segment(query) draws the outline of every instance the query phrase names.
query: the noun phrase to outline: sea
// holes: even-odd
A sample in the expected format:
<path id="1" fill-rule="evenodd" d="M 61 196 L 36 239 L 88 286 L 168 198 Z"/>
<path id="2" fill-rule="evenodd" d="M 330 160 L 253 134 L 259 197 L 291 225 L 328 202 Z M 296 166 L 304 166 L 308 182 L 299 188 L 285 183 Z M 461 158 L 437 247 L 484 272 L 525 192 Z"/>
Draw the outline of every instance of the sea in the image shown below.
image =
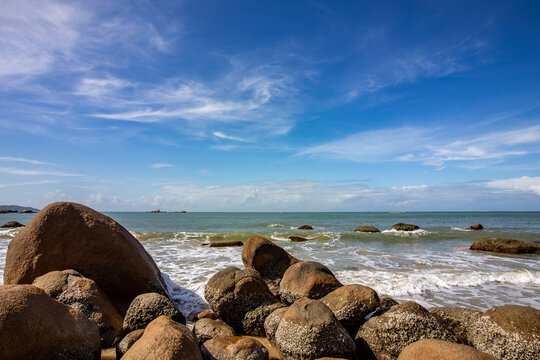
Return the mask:
<path id="1" fill-rule="evenodd" d="M 106 214 L 122 224 L 140 241 L 153 258 L 169 283 L 169 290 L 182 302 L 190 302 L 192 312 L 205 308 L 204 288 L 208 280 L 221 269 L 231 266 L 242 268 L 241 253 L 243 247 L 209 247 L 209 243 L 236 240 L 244 241 L 255 235 L 266 237 L 299 259 L 319 262 L 327 266 L 343 284 L 359 284 L 371 287 L 379 293 L 389 295 L 399 301 L 413 300 L 428 308 L 438 306 L 463 306 L 482 310 L 506 304 L 528 305 L 540 309 L 540 255 L 507 255 L 472 251 L 468 248 L 479 237 L 500 237 L 531 241 L 540 241 L 540 212 L 414 212 L 398 213 L 376 212 L 248 212 L 197 212 L 177 213 L 107 212 Z M 8 244 L 20 229 L 0 229 L 0 281 L 2 281 Z M 27 224 L 35 214 L 0 214 L 0 224 L 13 220 Z M 391 230 L 392 224 L 401 223 L 417 224 L 422 229 L 410 232 Z M 371 225 L 380 229 L 380 233 L 355 233 L 356 226 Z M 291 242 L 288 238 L 291 234 L 309 238 L 304 242 Z M 481 223 L 485 229 L 473 232 L 468 226 Z M 300 225 L 311 225 L 314 230 L 297 230 Z"/>

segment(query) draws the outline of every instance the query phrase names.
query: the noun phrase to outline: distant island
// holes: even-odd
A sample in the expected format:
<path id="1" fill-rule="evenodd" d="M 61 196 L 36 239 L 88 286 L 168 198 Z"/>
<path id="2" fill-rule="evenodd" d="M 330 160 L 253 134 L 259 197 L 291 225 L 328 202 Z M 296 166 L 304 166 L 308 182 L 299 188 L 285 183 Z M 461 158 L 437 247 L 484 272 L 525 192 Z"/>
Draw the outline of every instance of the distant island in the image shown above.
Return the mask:
<path id="1" fill-rule="evenodd" d="M 15 205 L 0 205 L 0 214 L 11 213 L 36 213 L 40 211 L 39 209 L 34 208 Z"/>
<path id="2" fill-rule="evenodd" d="M 158 209 L 154 210 L 148 212 L 150 213 L 167 213 L 167 211 L 163 211 Z M 186 213 L 186 211 L 174 211 L 174 213 Z"/>

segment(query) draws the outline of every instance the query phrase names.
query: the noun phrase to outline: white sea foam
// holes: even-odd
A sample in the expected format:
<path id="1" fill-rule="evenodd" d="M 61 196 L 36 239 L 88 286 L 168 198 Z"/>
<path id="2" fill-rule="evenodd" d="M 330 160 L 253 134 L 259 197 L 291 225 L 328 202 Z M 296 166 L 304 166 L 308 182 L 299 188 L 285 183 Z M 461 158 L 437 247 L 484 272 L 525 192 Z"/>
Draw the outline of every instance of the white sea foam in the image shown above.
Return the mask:
<path id="1" fill-rule="evenodd" d="M 467 227 L 452 227 L 451 229 L 455 231 L 461 231 L 468 232 L 475 231 Z"/>
<path id="2" fill-rule="evenodd" d="M 191 290 L 181 286 L 173 282 L 168 275 L 162 272 L 161 274 L 167 288 L 170 298 L 177 307 L 188 320 L 193 320 L 198 313 L 206 310 L 210 310 L 208 303 L 198 294 Z"/>
<path id="3" fill-rule="evenodd" d="M 412 231 L 407 231 L 391 229 L 386 229 L 388 230 L 384 230 L 380 233 L 391 235 L 403 237 L 416 237 L 428 235 L 433 233 L 423 229 L 419 229 Z"/>
<path id="4" fill-rule="evenodd" d="M 287 226 L 283 224 L 275 223 L 277 224 L 270 224 L 266 226 L 269 228 L 279 228 Z"/>

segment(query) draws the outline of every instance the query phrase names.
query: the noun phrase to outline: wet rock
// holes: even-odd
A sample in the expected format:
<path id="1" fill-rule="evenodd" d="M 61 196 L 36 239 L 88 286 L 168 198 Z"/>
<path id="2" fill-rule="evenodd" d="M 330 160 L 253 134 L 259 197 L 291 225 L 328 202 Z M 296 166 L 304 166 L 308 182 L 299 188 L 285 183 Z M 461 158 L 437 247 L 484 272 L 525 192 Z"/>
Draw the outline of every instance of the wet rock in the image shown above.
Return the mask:
<path id="1" fill-rule="evenodd" d="M 141 244 L 123 227 L 114 220 L 87 207 L 79 204 L 66 202 L 58 202 L 49 205 L 38 213 L 12 240 L 8 248 L 4 277 L 4 284 L 32 283 L 35 278 L 55 270 L 75 269 L 89 278 L 94 280 L 115 306 L 120 314 L 124 314 L 132 300 L 139 294 L 150 292 L 156 292 L 166 295 L 166 289 L 157 266 Z"/>
<path id="2" fill-rule="evenodd" d="M 305 230 L 313 230 L 313 227 L 309 225 L 303 225 L 299 227 L 298 228 L 298 229 Z"/>
<path id="3" fill-rule="evenodd" d="M 436 317 L 438 321 L 454 334 L 460 342 L 466 345 L 472 345 L 469 339 L 469 333 L 474 323 L 482 316 L 482 312 L 473 309 L 458 307 L 437 307 L 429 310 Z"/>
<path id="4" fill-rule="evenodd" d="M 202 356 L 194 335 L 187 327 L 174 321 L 167 316 L 160 316 L 149 323 L 140 339 L 135 342 L 122 358 L 124 360 L 175 360 L 179 359 L 186 360 L 202 360 Z"/>
<path id="5" fill-rule="evenodd" d="M 210 243 L 209 247 L 230 247 L 239 246 L 243 246 L 243 245 L 242 241 L 221 241 L 223 242 L 218 242 Z"/>
<path id="6" fill-rule="evenodd" d="M 288 309 L 288 307 L 283 307 L 275 310 L 265 319 L 264 326 L 266 336 L 271 344 L 275 345 L 275 334 L 280 322 L 283 315 Z"/>
<path id="7" fill-rule="evenodd" d="M 313 299 L 319 299 L 338 288 L 342 285 L 328 268 L 318 262 L 306 261 L 301 261 L 289 267 L 284 274 L 280 284 L 280 288 L 279 293 L 284 302 L 290 304 L 301 298 L 306 297 Z"/>
<path id="8" fill-rule="evenodd" d="M 80 312 L 54 300 L 42 290 L 32 285 L 6 285 L 0 287 L 0 345 L 0 359 L 7 360 L 34 359 L 59 359 L 90 360 L 99 359 L 101 352 L 100 339 L 98 329 L 95 323 L 89 320 Z"/>
<path id="9" fill-rule="evenodd" d="M 10 221 L 6 223 L 5 224 L 0 226 L 0 228 L 11 228 L 24 227 L 25 225 L 20 223 L 16 221 Z"/>
<path id="10" fill-rule="evenodd" d="M 218 272 L 209 280 L 205 288 L 205 297 L 213 311 L 224 321 L 233 327 L 236 331 L 241 332 L 248 330 L 243 328 L 243 322 L 245 314 L 262 306 L 274 304 L 278 301 L 261 278 L 258 272 L 252 269 L 241 270 L 233 267 L 229 267 Z"/>
<path id="11" fill-rule="evenodd" d="M 476 225 L 471 225 L 470 228 L 472 230 L 482 230 L 484 227 L 480 224 L 474 224 Z"/>
<path id="12" fill-rule="evenodd" d="M 216 320 L 205 318 L 196 322 L 194 326 L 194 332 L 196 337 L 199 344 L 201 344 L 209 340 L 216 338 L 232 336 L 236 336 L 235 330 L 230 326 L 221 320 Z"/>
<path id="13" fill-rule="evenodd" d="M 540 244 L 511 239 L 499 238 L 480 238 L 475 241 L 470 248 L 470 250 L 488 251 L 493 252 L 511 254 L 540 254 Z"/>
<path id="14" fill-rule="evenodd" d="M 73 269 L 61 271 L 53 271 L 39 277 L 34 280 L 33 285 L 42 289 L 51 297 L 81 312 L 88 318 L 96 323 L 98 327 L 103 348 L 113 347 L 122 337 L 122 318 L 105 294 L 103 294 L 97 285 L 93 280 L 84 277 Z"/>
<path id="15" fill-rule="evenodd" d="M 245 333 L 250 335 L 257 336 L 264 336 L 266 335 L 264 326 L 266 318 L 277 309 L 285 307 L 283 303 L 278 302 L 273 304 L 260 306 L 246 313 L 242 321 L 242 326 Z"/>
<path id="16" fill-rule="evenodd" d="M 201 312 L 197 315 L 197 319 L 201 320 L 201 319 L 205 318 L 209 318 L 215 320 L 219 319 L 219 316 L 212 311 L 210 311 L 206 310 Z"/>
<path id="17" fill-rule="evenodd" d="M 354 341 L 336 318 L 330 309 L 320 301 L 304 298 L 297 301 L 289 307 L 282 317 L 275 334 L 275 344 L 285 359 L 314 359 L 322 357 L 333 357 L 351 359 L 354 355 L 356 348 Z"/>
<path id="18" fill-rule="evenodd" d="M 468 337 L 471 344 L 476 348 L 502 360 L 530 360 L 537 359 L 540 352 L 540 310 L 527 306 L 508 305 L 493 308 L 484 312 L 480 318 L 472 325 L 468 333 Z"/>
<path id="19" fill-rule="evenodd" d="M 379 307 L 392 307 L 390 306 L 398 305 L 399 303 L 389 295 L 382 295 L 378 298 L 380 298 L 380 302 Z"/>
<path id="20" fill-rule="evenodd" d="M 144 329 L 138 329 L 140 330 L 136 330 L 129 333 L 117 344 L 116 349 L 116 359 L 120 359 L 132 346 L 133 344 L 141 338 L 144 333 Z"/>
<path id="21" fill-rule="evenodd" d="M 279 287 L 279 283 L 284 273 L 292 265 L 299 261 L 283 249 L 269 240 L 259 236 L 253 236 L 245 243 L 242 253 L 242 261 L 245 267 L 259 272 L 262 278 L 267 284 L 273 293 L 277 294 Z"/>
<path id="22" fill-rule="evenodd" d="M 301 236 L 291 235 L 292 236 L 288 236 L 288 240 L 289 239 L 294 242 L 303 242 L 308 240 L 309 239 Z"/>
<path id="23" fill-rule="evenodd" d="M 19 212 L 22 214 L 35 213 L 35 212 L 29 209 L 25 209 Z"/>
<path id="24" fill-rule="evenodd" d="M 398 223 L 394 225 L 393 224 L 392 229 L 400 231 L 414 231 L 420 229 L 420 227 L 416 225 L 410 224 L 400 223 Z"/>
<path id="25" fill-rule="evenodd" d="M 124 318 L 123 324 L 123 328 L 126 333 L 139 329 L 143 329 L 152 321 L 160 316 L 164 315 L 181 324 L 185 324 L 186 322 L 184 315 L 178 310 L 171 300 L 164 296 L 156 293 L 149 293 L 139 295 L 133 300 L 128 309 Z"/>
<path id="26" fill-rule="evenodd" d="M 380 232 L 380 230 L 373 226 L 360 226 L 355 229 L 355 232 L 363 232 L 372 233 L 376 233 Z"/>
<path id="27" fill-rule="evenodd" d="M 371 318 L 361 326 L 356 336 L 357 346 L 364 352 L 371 352 L 380 360 L 391 360 L 396 358 L 404 348 L 412 343 L 422 339 L 438 339 L 453 342 L 457 341 L 456 337 L 448 330 L 432 315 L 425 308 L 414 302 L 406 302 L 399 305 L 393 306 L 382 315 Z"/>
<path id="28" fill-rule="evenodd" d="M 404 348 L 397 360 L 466 360 L 498 360 L 492 356 L 473 348 L 474 347 L 449 342 L 440 340 L 428 339 L 424 339 L 411 344 Z"/>
<path id="29" fill-rule="evenodd" d="M 201 347 L 203 359 L 208 360 L 238 360 L 242 359 L 249 360 L 268 360 L 268 350 L 259 342 L 250 337 L 235 336 L 231 337 L 218 338 L 206 341 Z"/>
<path id="30" fill-rule="evenodd" d="M 354 335 L 360 325 L 364 322 L 364 318 L 378 307 L 380 301 L 376 292 L 372 289 L 368 287 L 360 285 L 345 285 L 333 291 L 322 298 L 321 301 L 330 308 L 336 317 L 347 330 Z"/>

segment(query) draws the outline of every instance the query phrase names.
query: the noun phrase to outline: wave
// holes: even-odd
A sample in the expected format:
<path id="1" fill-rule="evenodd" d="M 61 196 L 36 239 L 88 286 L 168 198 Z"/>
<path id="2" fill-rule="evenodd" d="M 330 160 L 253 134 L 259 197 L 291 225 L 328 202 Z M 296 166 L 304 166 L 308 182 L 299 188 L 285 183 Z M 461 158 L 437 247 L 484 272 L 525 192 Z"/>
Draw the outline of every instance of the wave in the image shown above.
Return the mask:
<path id="1" fill-rule="evenodd" d="M 277 223 L 273 224 L 270 224 L 265 227 L 272 228 L 279 228 L 286 227 L 286 225 Z"/>
<path id="2" fill-rule="evenodd" d="M 412 231 L 407 231 L 391 229 L 386 229 L 388 230 L 384 230 L 380 233 L 404 237 L 416 237 L 428 235 L 432 234 L 432 232 L 423 229 L 419 229 Z"/>
<path id="3" fill-rule="evenodd" d="M 196 315 L 202 311 L 210 310 L 210 307 L 204 299 L 195 292 L 179 285 L 173 282 L 168 275 L 162 272 L 161 274 L 170 297 L 173 302 L 186 318 L 188 320 L 194 320 Z"/>
<path id="4" fill-rule="evenodd" d="M 473 230 L 467 227 L 453 227 L 450 229 L 454 231 L 458 231 L 471 232 L 476 230 Z"/>

